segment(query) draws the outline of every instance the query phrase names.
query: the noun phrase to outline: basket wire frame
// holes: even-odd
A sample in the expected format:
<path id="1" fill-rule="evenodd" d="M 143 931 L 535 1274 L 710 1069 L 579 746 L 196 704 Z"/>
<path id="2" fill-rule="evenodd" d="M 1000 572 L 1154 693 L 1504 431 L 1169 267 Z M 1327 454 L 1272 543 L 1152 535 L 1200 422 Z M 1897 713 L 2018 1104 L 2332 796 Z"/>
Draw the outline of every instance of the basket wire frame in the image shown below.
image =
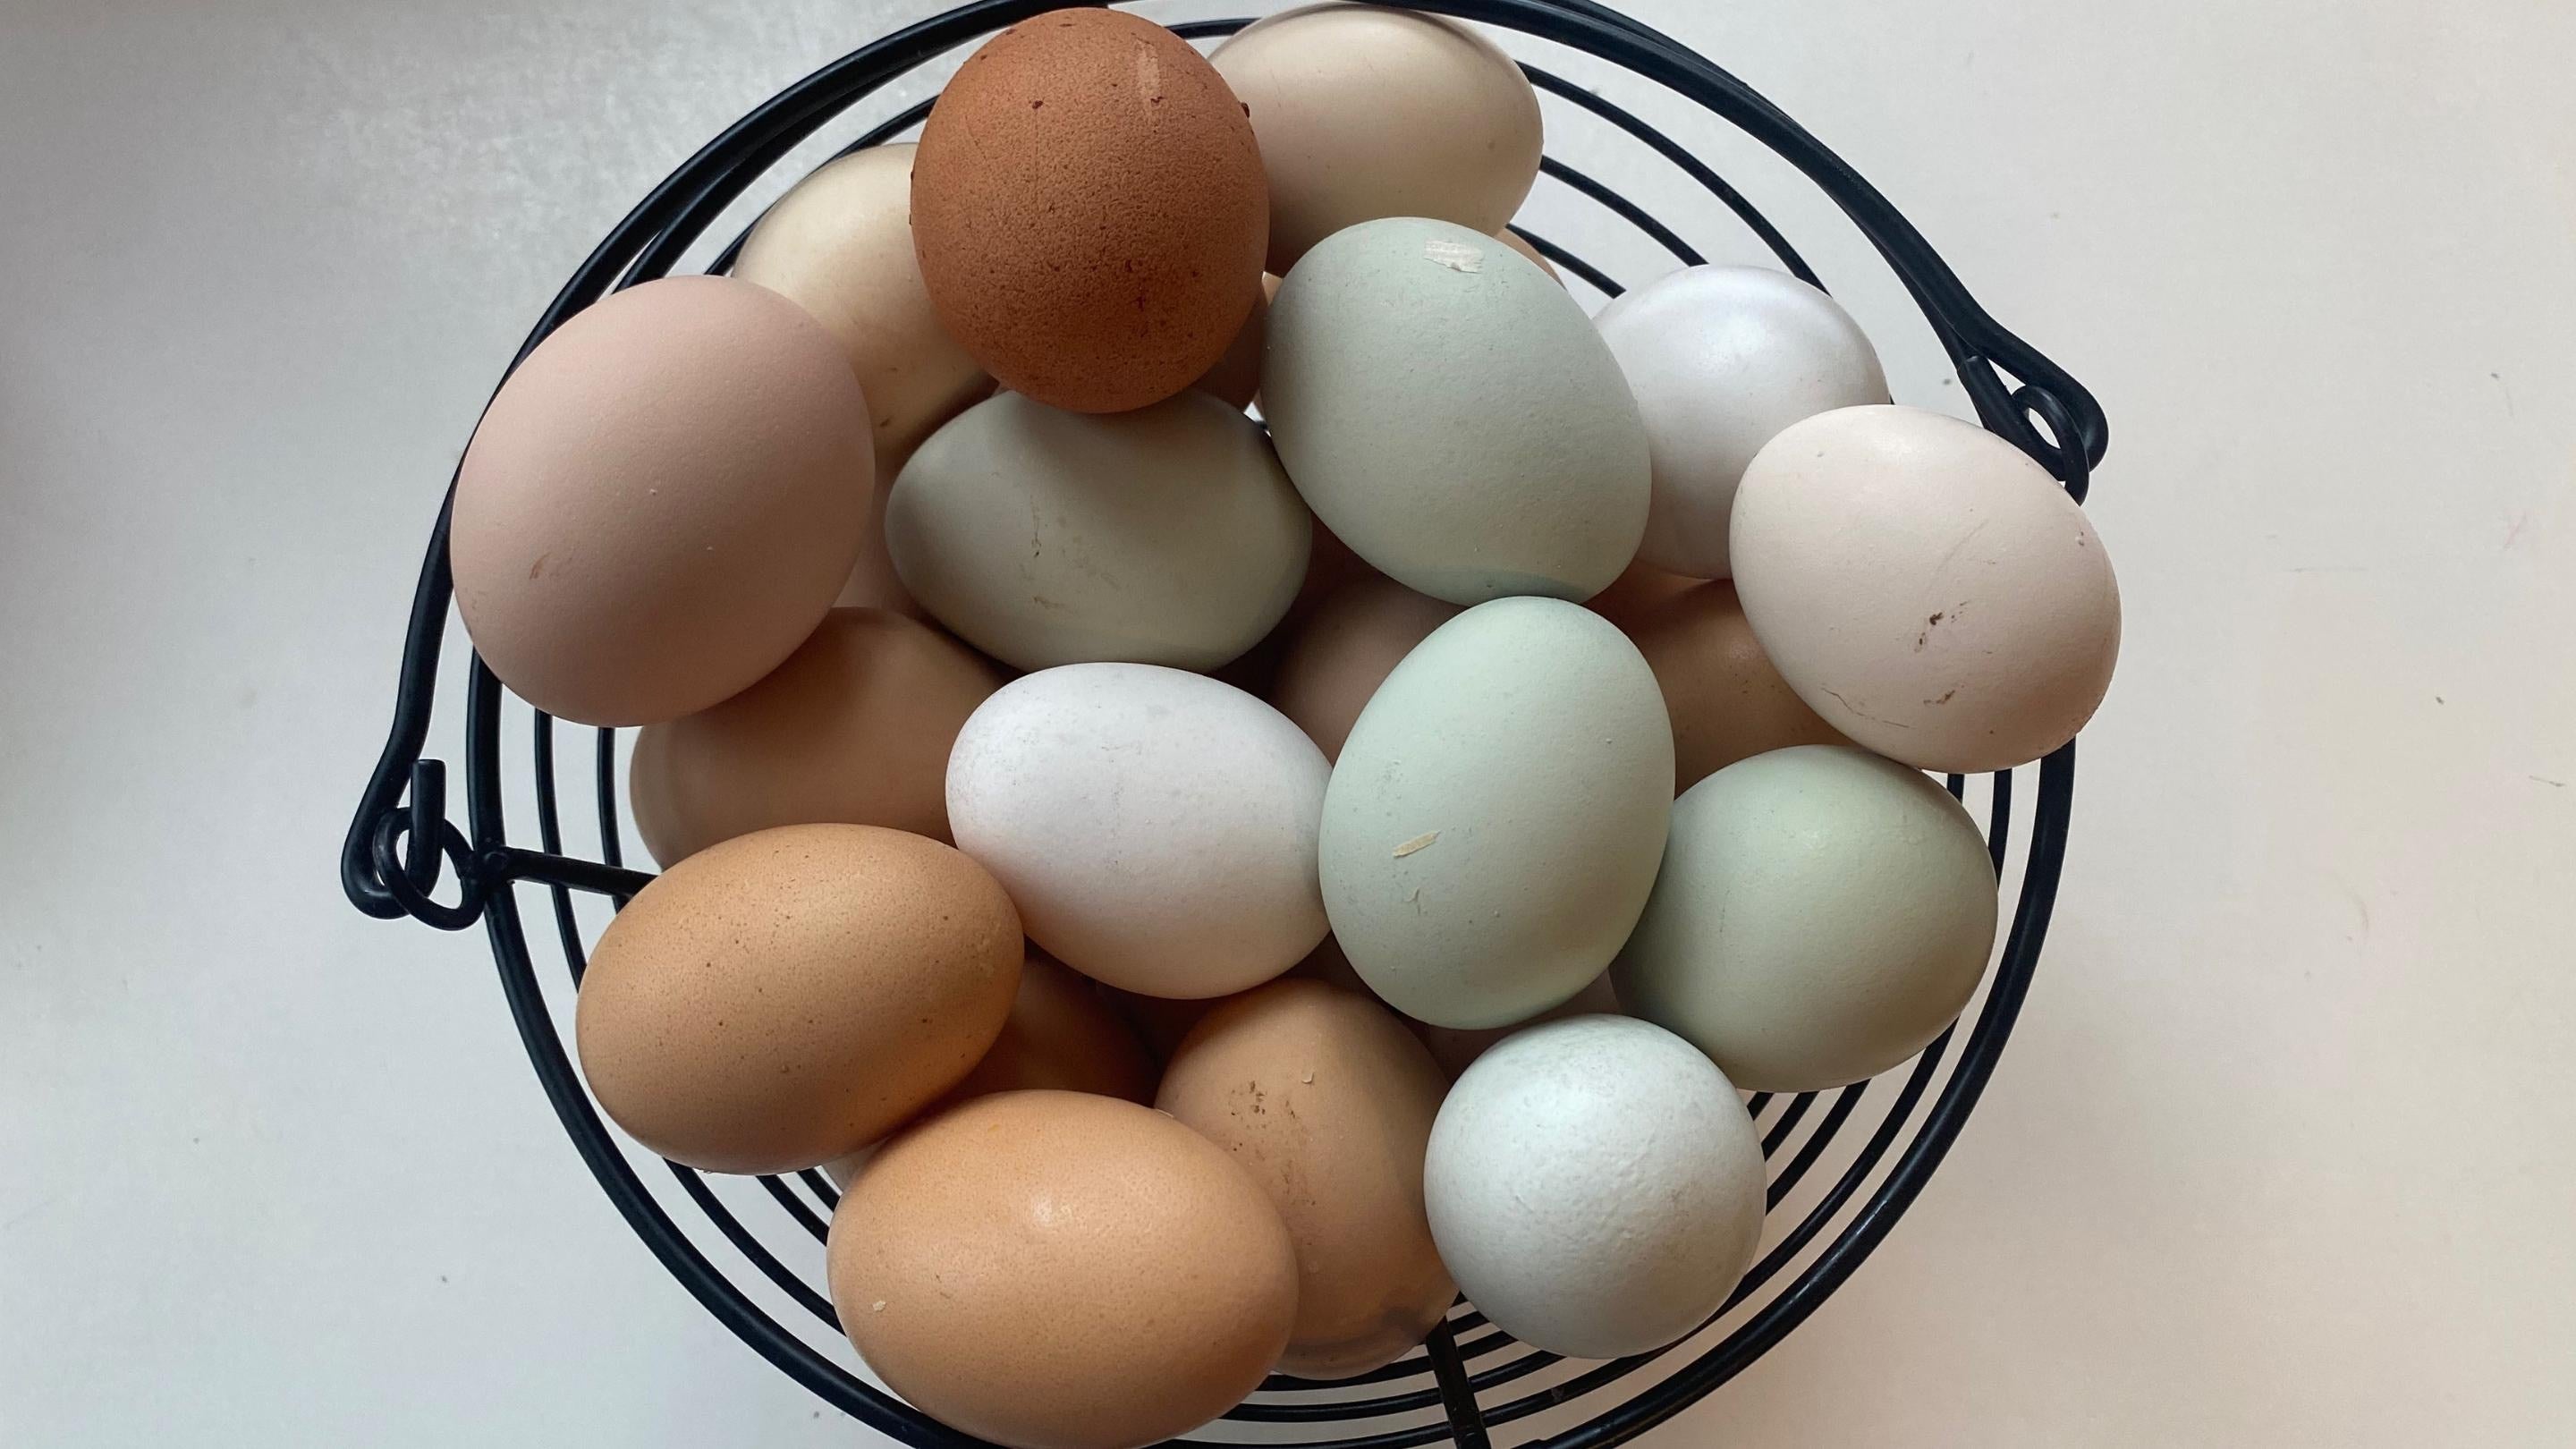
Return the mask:
<path id="1" fill-rule="evenodd" d="M 1803 1187 L 1814 1201 L 1770 1246 L 1703 1330 L 1666 1349 L 1582 1367 L 1522 1346 L 1464 1304 L 1414 1353 L 1377 1371 L 1323 1385 L 1276 1374 L 1226 1419 L 1252 1425 L 1381 1424 L 1374 1432 L 1292 1441 L 1304 1449 L 1399 1449 L 1446 1440 L 1481 1449 L 1494 1429 L 1581 1405 L 1589 1417 L 1533 1441 L 1558 1449 L 1604 1449 L 1652 1428 L 1737 1374 L 1797 1326 L 1860 1265 L 1921 1191 L 1975 1105 L 2011 1030 L 2038 961 L 2063 860 L 2073 787 L 2072 743 L 2037 764 L 2032 798 L 2016 811 L 2015 771 L 1986 777 L 1986 836 L 2002 881 L 2016 813 L 2026 820 L 2018 901 L 1979 1008 L 1899 1070 L 1831 1092 L 1750 1099 L 1771 1169 L 1766 1204 L 1775 1213 Z M 591 730 L 598 859 L 565 851 L 554 719 L 529 711 L 538 848 L 511 844 L 503 810 L 503 686 L 478 657 L 470 663 L 465 712 L 466 830 L 447 817 L 445 765 L 425 754 L 452 592 L 442 503 L 411 608 L 392 729 L 342 848 L 342 885 L 360 911 L 455 930 L 484 926 L 524 1048 L 575 1149 L 647 1247 L 700 1303 L 789 1377 L 870 1427 L 924 1449 L 979 1445 L 869 1384 L 769 1313 L 678 1224 L 606 1127 L 578 1077 L 536 971 L 516 886 L 542 887 L 572 983 L 587 962 L 574 891 L 622 904 L 652 878 L 623 865 L 615 730 Z M 1589 0 L 1397 0 L 1407 7 L 1481 21 L 1586 52 L 1696 103 L 1788 160 L 1838 203 L 1904 283 L 1947 352 L 1982 422 L 2045 465 L 2079 503 L 2108 440 L 2102 411 L 2080 383 L 1989 318 L 1911 225 L 1847 165 L 1741 82 L 1658 32 Z M 668 177 L 598 246 L 542 316 L 511 366 L 572 314 L 612 290 L 668 274 L 745 190 L 828 121 L 919 66 L 1065 0 L 976 0 L 852 51 L 759 106 Z M 1796 277 L 1822 284 L 1790 242 L 1744 196 L 1678 142 L 1586 87 L 1524 63 L 1532 83 L 1644 144 L 1723 204 Z M 839 1330 L 829 1298 L 786 1262 L 691 1168 L 665 1163 L 682 1195 L 742 1261 L 822 1330 Z M 1615 215 L 1686 266 L 1702 255 L 1646 210 L 1554 155 L 1541 171 Z M 819 1172 L 758 1179 L 789 1225 L 820 1245 L 838 1196 Z M 1622 290 L 1613 277 L 1547 238 L 1514 226 L 1544 257 L 1607 296 Z M 899 137 L 928 114 L 926 99 L 868 130 L 842 154 Z M 1866 1100 L 1886 1107 L 1857 1148 L 1842 1138 Z M 1174 25 L 1185 38 L 1224 36 L 1250 22 L 1240 19 Z M 738 234 L 708 268 L 726 271 L 743 242 Z M 455 902 L 435 899 L 443 875 L 455 877 Z M 1662 1376 L 1608 1393 L 1651 1368 Z M 1839 1152 L 1831 1180 L 1812 1175 Z"/>

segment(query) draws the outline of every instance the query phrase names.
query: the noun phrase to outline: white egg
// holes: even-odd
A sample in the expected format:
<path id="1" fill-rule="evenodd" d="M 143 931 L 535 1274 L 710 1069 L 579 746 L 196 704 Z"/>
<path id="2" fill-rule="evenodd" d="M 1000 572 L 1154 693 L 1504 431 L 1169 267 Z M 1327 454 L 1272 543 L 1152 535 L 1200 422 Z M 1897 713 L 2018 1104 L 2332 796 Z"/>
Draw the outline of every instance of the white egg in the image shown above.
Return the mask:
<path id="1" fill-rule="evenodd" d="M 1731 525 L 1735 582 L 1749 627 L 1790 688 L 1840 734 L 1881 754 L 1923 769 L 1972 773 L 2010 768 L 2039 758 L 2074 738 L 2107 691 L 2120 640 L 2120 598 L 2108 556 L 2082 511 L 2040 465 L 1991 432 L 1945 415 L 1904 406 L 1842 408 L 1795 423 L 1766 445 L 1744 474 Z"/>
<path id="2" fill-rule="evenodd" d="M 1755 1128 L 1729 1079 L 1690 1044 L 1651 1023 L 1592 1015 L 1521 1030 L 1484 1054 L 1453 1085 L 1434 1124 L 1425 1162 L 1426 1207 L 1439 1253 L 1467 1297 L 1492 1323 L 1535 1347 L 1575 1358 L 1609 1358 L 1657 1349 L 1693 1331 L 1718 1310 L 1758 1251 L 1765 1208 L 1765 1168 Z"/>
<path id="3" fill-rule="evenodd" d="M 1784 1092 L 1820 1090 L 1868 1078 L 1911 1057 L 1959 1015 L 1985 971 L 1997 926 L 1996 881 L 1985 841 L 1965 809 L 1934 781 L 1914 770 L 1848 746 L 1802 746 L 1760 754 L 1711 774 L 1675 802 L 1663 866 L 1647 907 L 1612 971 L 1623 1007 L 1689 1039 L 1743 1088 Z"/>
<path id="4" fill-rule="evenodd" d="M 1651 497 L 1639 560 L 1658 569 L 1695 578 L 1729 577 L 1729 514 L 1745 467 L 1773 436 L 1798 420 L 1836 408 L 1889 401 L 1880 360 L 1859 325 L 1825 293 L 1785 273 L 1762 267 L 1701 265 L 1668 274 L 1611 301 L 1595 324 L 1622 369 L 1644 418 L 1651 464 Z"/>
<path id="5" fill-rule="evenodd" d="M 1661 855 L 1672 790 L 1673 739 L 1661 692 L 1641 654 L 1618 630 L 1585 608 L 1558 600 L 1522 597 L 1482 603 L 1441 626 L 1404 658 L 1363 708 L 1335 763 L 1323 811 L 1320 876 L 1337 943 L 1368 987 L 1404 1014 L 1441 1027 L 1483 1028 L 1523 1021 L 1576 995 L 1608 965 L 1644 907 Z"/>
<path id="6" fill-rule="evenodd" d="M 951 753 L 946 800 L 957 846 L 993 874 L 1018 907 L 1028 936 L 1063 963 L 1110 986 L 1149 996 L 1194 999 L 1238 992 L 1277 976 L 1313 950 L 1327 932 L 1317 873 L 1318 826 L 1329 771 L 1321 753 L 1296 725 L 1248 693 L 1201 675 L 1146 664 L 1090 663 L 1045 670 L 1006 684 L 968 718 Z"/>

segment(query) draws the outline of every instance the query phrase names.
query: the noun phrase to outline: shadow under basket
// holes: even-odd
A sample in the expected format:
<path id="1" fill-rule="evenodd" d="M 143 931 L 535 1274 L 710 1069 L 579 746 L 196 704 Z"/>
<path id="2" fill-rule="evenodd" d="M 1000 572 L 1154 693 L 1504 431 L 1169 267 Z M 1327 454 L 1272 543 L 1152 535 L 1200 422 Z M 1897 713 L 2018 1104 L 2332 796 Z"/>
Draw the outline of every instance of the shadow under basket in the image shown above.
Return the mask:
<path id="1" fill-rule="evenodd" d="M 425 756 L 452 602 L 446 507 L 440 508 L 411 608 L 392 730 L 346 837 L 340 872 L 349 899 L 368 915 L 485 930 L 522 1041 L 563 1126 L 602 1187 L 661 1263 L 725 1326 L 815 1395 L 872 1428 L 915 1446 L 978 1444 L 922 1415 L 862 1376 L 822 1287 L 822 1242 L 836 1194 L 822 1175 L 725 1180 L 659 1161 L 611 1136 L 567 1054 L 568 1006 L 598 924 L 651 878 L 624 867 L 618 731 L 570 726 L 576 760 L 559 750 L 556 721 L 508 695 L 478 657 L 467 672 L 464 712 L 466 825 L 447 819 L 445 765 Z M 1828 1092 L 1750 1099 L 1769 1170 L 1764 1250 L 1725 1308 L 1696 1333 L 1663 1351 L 1603 1363 L 1568 1361 L 1521 1345 L 1462 1302 L 1413 1354 L 1364 1377 L 1323 1385 L 1275 1375 L 1249 1400 L 1182 1443 L 1396 1449 L 1445 1441 L 1603 1449 L 1652 1428 L 1735 1376 L 1797 1326 L 1853 1273 L 1915 1199 L 1958 1134 L 2000 1056 L 2040 956 L 2064 852 L 2075 771 L 2071 744 L 2025 770 L 1947 782 L 1982 817 L 2002 888 L 2018 898 L 1998 962 L 1960 1022 L 1911 1061 L 1871 1081 Z M 1681 44 L 1590 0 L 1434 0 L 1404 7 L 1446 13 L 1588 54 L 1625 72 L 1621 79 L 1677 95 L 1777 153 L 1839 205 L 1918 303 L 1983 424 L 2039 460 L 2079 503 L 2108 436 L 2098 404 L 2074 379 L 1990 319 L 1886 198 L 1770 103 Z M 543 314 L 519 355 L 606 292 L 670 273 L 749 188 L 818 131 L 907 73 L 1064 0 L 979 0 L 889 35 L 830 64 L 760 106 L 682 165 L 608 235 Z M 1611 100 L 1534 65 L 1532 83 L 1650 151 L 1733 213 L 1791 274 L 1818 282 L 1787 238 L 1694 153 Z M 1686 266 L 1703 257 L 1640 206 L 1552 154 L 1542 174 L 1619 218 Z M 565 846 L 562 786 L 593 795 L 596 850 L 585 856 Z M 1612 296 L 1621 289 L 1604 271 L 1543 237 L 1521 234 L 1571 277 Z M 928 113 L 927 99 L 875 123 L 848 151 L 907 136 Z M 567 973 L 540 977 L 528 936 L 530 920 L 556 936 Z M 535 824 L 534 849 L 505 820 L 504 797 L 524 795 Z M 1238 18 L 1175 25 L 1185 38 L 1222 37 L 1249 22 Z M 739 236 L 706 269 L 729 268 Z"/>

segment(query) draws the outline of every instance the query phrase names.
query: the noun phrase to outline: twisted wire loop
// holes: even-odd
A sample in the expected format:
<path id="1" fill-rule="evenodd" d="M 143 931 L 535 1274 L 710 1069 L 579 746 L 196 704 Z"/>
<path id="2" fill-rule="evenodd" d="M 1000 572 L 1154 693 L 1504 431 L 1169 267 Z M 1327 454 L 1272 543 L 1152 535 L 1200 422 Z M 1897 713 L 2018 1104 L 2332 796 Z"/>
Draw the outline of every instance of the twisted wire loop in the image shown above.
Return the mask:
<path id="1" fill-rule="evenodd" d="M 1613 1385 L 1660 1364 L 1661 1378 L 1632 1380 L 1575 1427 L 1528 1438 L 1545 1449 L 1607 1449 L 1655 1426 L 1731 1378 L 1802 1322 L 1882 1240 L 1941 1161 L 1994 1068 L 2034 973 L 2058 881 L 2072 799 L 2073 745 L 2039 763 L 2036 788 L 2019 805 L 2027 844 L 2015 914 L 1981 1009 L 1884 1081 L 1748 1104 L 1765 1128 L 1768 1209 L 1779 1213 L 1802 1182 L 1814 1197 L 1698 1333 L 1656 1352 L 1585 1366 L 1525 1348 L 1464 1304 L 1411 1355 L 1370 1373 L 1324 1384 L 1276 1374 L 1226 1418 L 1239 1422 L 1367 1424 L 1376 1430 L 1281 1449 L 1402 1449 L 1443 1441 L 1488 1449 L 1494 1427 L 1602 1400 Z M 614 729 L 590 729 L 599 858 L 567 854 L 558 805 L 554 719 L 532 710 L 538 850 L 512 845 L 503 813 L 500 739 L 506 691 L 478 656 L 471 661 L 465 704 L 466 831 L 446 818 L 444 765 L 424 756 L 453 585 L 448 570 L 449 502 L 442 501 L 412 601 L 392 726 L 343 844 L 341 880 L 356 908 L 383 919 L 408 915 L 448 931 L 483 924 L 523 1046 L 565 1132 L 642 1243 L 711 1314 L 781 1371 L 868 1427 L 924 1449 L 974 1449 L 980 1442 L 939 1425 L 845 1368 L 830 1300 L 741 1219 L 709 1178 L 671 1165 L 678 1192 L 733 1255 L 730 1272 L 673 1218 L 585 1092 L 531 957 L 515 883 L 546 886 L 568 978 L 577 987 L 588 953 L 570 892 L 597 893 L 620 907 L 653 877 L 624 867 Z M 1689 100 L 1787 159 L 1842 207 L 1908 289 L 1955 365 L 1981 423 L 2040 461 L 2080 503 L 2108 441 L 2102 410 L 2081 384 L 1987 315 L 1912 226 L 1863 179 L 1768 101 L 1678 42 L 1593 0 L 1395 0 L 1401 5 L 1494 24 L 1586 53 Z M 669 273 L 754 183 L 833 118 L 930 60 L 1066 0 L 972 0 L 851 51 L 763 103 L 666 177 L 592 252 L 531 329 L 511 368 L 568 317 L 609 292 Z M 1689 148 L 1582 85 L 1524 63 L 1532 83 L 1644 146 L 1721 203 L 1793 276 L 1824 285 L 1772 222 Z M 1591 175 L 1551 155 L 1542 173 L 1689 266 L 1701 258 L 1691 243 Z M 798 1246 L 822 1240 L 837 1196 L 819 1172 L 758 1179 Z M 2015 804 L 2011 773 L 1991 776 L 1987 833 L 2000 878 Z M 1609 297 L 1621 283 L 1553 241 L 1516 227 L 1540 254 Z M 891 141 L 922 121 L 936 97 L 904 107 L 836 154 Z M 1824 1163 L 1866 1095 L 1874 1112 L 1861 1145 Z M 1185 38 L 1220 38 L 1249 19 L 1177 24 Z M 709 271 L 727 271 L 749 227 L 718 250 Z M 1534 1377 L 1538 1386 L 1488 1406 L 1488 1391 Z M 792 1330 L 752 1295 L 756 1290 L 794 1309 Z M 432 898 L 446 871 L 459 881 L 454 905 Z"/>

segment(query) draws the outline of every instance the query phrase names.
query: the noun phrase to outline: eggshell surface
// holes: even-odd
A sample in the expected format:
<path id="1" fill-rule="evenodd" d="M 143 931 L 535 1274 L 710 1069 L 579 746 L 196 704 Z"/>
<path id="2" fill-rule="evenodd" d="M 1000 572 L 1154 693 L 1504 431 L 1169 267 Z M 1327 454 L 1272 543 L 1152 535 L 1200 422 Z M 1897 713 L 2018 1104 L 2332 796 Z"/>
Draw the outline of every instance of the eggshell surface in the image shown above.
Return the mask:
<path id="1" fill-rule="evenodd" d="M 1583 600 L 1608 585 L 1632 560 L 1647 517 L 1649 474 L 1645 428 L 1617 364 L 1578 304 L 1534 265 L 1491 236 L 1446 222 L 1400 217 L 1364 223 L 1324 239 L 1284 279 L 1270 311 L 1261 401 L 1281 463 L 1316 516 L 1373 567 L 1420 593 L 1463 605 L 1519 593 Z"/>
<path id="2" fill-rule="evenodd" d="M 1005 386 L 1065 409 L 1121 412 L 1168 398 L 1208 371 L 1236 337 L 1258 296 L 1270 211 L 1259 150 L 1241 104 L 1198 51 L 1161 26 L 1113 9 L 1066 9 L 1040 15 L 1000 33 L 967 58 L 928 116 L 913 164 L 913 237 L 927 289 L 950 333 Z"/>
<path id="3" fill-rule="evenodd" d="M 1576 1016 L 1623 1014 L 1609 975 L 1606 971 L 1570 999 L 1523 1022 L 1483 1029 L 1455 1029 L 1412 1022 L 1413 1034 L 1428 1048 L 1444 1075 L 1453 1081 L 1492 1047 L 1525 1027 Z"/>
<path id="4" fill-rule="evenodd" d="M 2040 466 L 2003 439 L 1965 422 L 1919 409 L 1889 406 L 1839 409 L 1793 425 L 1768 443 L 1745 472 L 1731 524 L 1735 579 L 1749 625 L 1785 680 L 1827 723 L 1868 749 L 1922 769 L 1974 773 L 2010 768 L 2044 756 L 2074 738 L 2107 692 L 2121 634 L 2118 590 L 2109 559 L 2083 512 Z"/>
<path id="5" fill-rule="evenodd" d="M 947 786 L 950 819 L 960 847 L 991 870 L 1018 904 L 1031 939 L 1067 965 L 1120 990 L 1183 999 L 1225 995 L 1280 975 L 1312 950 L 1327 930 L 1317 882 L 1316 843 L 1329 766 L 1295 725 L 1249 694 L 1202 676 L 1155 666 L 1101 663 L 1046 670 L 1005 685 L 968 720 L 952 753 Z"/>
<path id="6" fill-rule="evenodd" d="M 1657 568 L 1697 578 L 1728 578 L 1730 513 L 1743 471 L 1763 445 L 1791 423 L 1831 409 L 1888 402 L 1888 387 L 1877 355 L 1857 323 L 1824 292 L 1788 274 L 1763 267 L 1700 265 L 1669 273 L 1612 300 L 1595 319 L 1598 331 L 1621 366 L 1645 422 L 1652 466 L 1652 501 L 1637 558 Z"/>
<path id="7" fill-rule="evenodd" d="M 730 275 L 776 291 L 812 314 L 840 343 L 868 398 L 879 478 L 890 481 L 913 449 L 936 427 L 991 391 L 991 379 L 943 328 L 922 279 L 909 222 L 913 143 L 892 143 L 869 148 L 824 164 L 779 199 L 750 230 Z"/>
<path id="8" fill-rule="evenodd" d="M 1270 689 L 1269 699 L 1312 738 L 1328 759 L 1335 759 L 1365 704 L 1397 664 L 1432 631 L 1461 612 L 1457 605 L 1423 596 L 1374 573 L 1364 573 L 1319 599 L 1311 611 L 1291 624 Z"/>
<path id="9" fill-rule="evenodd" d="M 1350 225 L 1389 216 L 1433 216 L 1489 235 L 1500 230 L 1524 200 L 1538 172 L 1543 139 L 1540 107 L 1531 85 L 1507 55 L 1473 27 L 1450 19 L 1373 5 L 1334 4 L 1300 7 L 1261 19 L 1218 46 L 1210 61 L 1247 108 L 1258 143 L 1270 196 L 1269 270 L 1284 275 L 1315 243 Z"/>
<path id="10" fill-rule="evenodd" d="M 831 1297 L 855 1348 L 892 1390 L 946 1425 L 1015 1449 L 1139 1449 L 1210 1421 L 1257 1387 L 1287 1343 L 1297 1310 L 1297 1265 L 1290 1236 L 1260 1185 L 1224 1151 L 1170 1117 L 1133 1103 L 1085 1094 L 1033 1090 L 982 1097 L 941 1114 L 885 1144 L 842 1197 L 828 1236 Z"/>
<path id="11" fill-rule="evenodd" d="M 1424 1170 L 1428 1216 L 1439 1250 L 1469 1299 L 1496 1325 L 1533 1347 L 1577 1358 L 1608 1358 L 1651 1351 L 1686 1335 L 1715 1313 L 1755 1257 L 1764 1215 L 1764 1164 L 1754 1127 L 1729 1080 L 1690 1044 L 1650 1023 L 1597 1015 L 1526 1028 L 1484 1054 L 1452 1087 L 1432 1132 Z"/>
<path id="12" fill-rule="evenodd" d="M 834 821 L 885 826 L 947 842 L 945 779 L 949 750 L 965 720 L 1004 680 L 1002 671 L 933 627 L 881 609 L 836 609 L 787 662 L 747 690 L 704 711 L 641 730 L 629 769 L 629 793 L 638 830 L 655 859 L 667 866 L 717 841 L 778 825 Z"/>
<path id="13" fill-rule="evenodd" d="M 1413 1348 L 1445 1314 L 1457 1292 L 1432 1242 L 1423 1204 L 1422 1160 L 1447 1081 L 1395 1015 L 1369 998 L 1314 980 L 1281 980 L 1215 1006 L 1183 1040 L 1162 1078 L 1155 1105 L 1229 1151 L 1265 1188 L 1290 1232 L 1300 1269 L 1297 1320 L 1279 1370 L 1303 1377 L 1337 1380 L 1384 1366 Z"/>
<path id="14" fill-rule="evenodd" d="M 1848 742 L 1800 699 L 1761 650 L 1731 582 L 1693 580 L 1638 565 L 1587 605 L 1629 636 L 1656 675 L 1675 734 L 1675 795 L 1717 770 L 1755 754 L 1799 744 L 1835 744 Z"/>
<path id="15" fill-rule="evenodd" d="M 677 718 L 739 692 L 787 658 L 831 608 L 873 523 L 872 454 L 866 399 L 832 335 L 792 302 L 750 283 L 711 276 L 647 281 L 602 299 L 564 323 L 523 361 L 489 407 L 459 467 L 448 541 L 458 607 L 478 652 L 504 684 L 542 710 L 582 724 L 623 726 Z"/>
<path id="16" fill-rule="evenodd" d="M 1916 770 L 1849 747 L 1804 746 L 1759 755 L 1711 775 L 1674 803 L 1669 844 L 1654 894 L 1614 968 L 1614 982 L 1629 1011 L 1688 1038 L 1747 1090 L 1796 1092 L 1837 1087 L 1875 1075 L 1913 1056 L 1956 1017 L 1985 973 L 1997 927 L 1996 879 L 1985 843 L 1963 806 Z"/>
<path id="17" fill-rule="evenodd" d="M 1134 1031 L 1119 1017 L 1097 984 L 1033 949 L 1026 957 L 1017 993 L 999 1036 L 973 1069 L 948 1095 L 948 1102 L 1012 1090 L 1047 1089 L 1083 1092 L 1142 1103 L 1151 1101 L 1156 1083 L 1156 1069 Z"/>
<path id="18" fill-rule="evenodd" d="M 1437 629 L 1398 665 L 1361 713 L 1334 768 L 1324 802 L 1320 842 L 1321 885 L 1335 940 L 1372 991 L 1406 1015 L 1440 1026 L 1477 1029 L 1525 1020 L 1576 995 L 1607 966 L 1642 910 L 1663 850 L 1672 771 L 1672 735 L 1652 673 L 1630 643 L 1598 615 L 1563 601 L 1514 597 L 1474 607 Z"/>
<path id="19" fill-rule="evenodd" d="M 577 999 L 576 1040 L 584 1076 L 603 1109 L 638 1142 L 670 1159 L 717 1172 L 764 1173 L 801 1170 L 838 1158 L 882 1136 L 957 1084 L 996 1039 L 1015 994 L 1022 962 L 1019 917 L 990 875 L 951 847 L 903 832 L 858 825 L 799 825 L 737 837 L 687 858 L 646 886 L 613 920 L 594 949 Z"/>
<path id="20" fill-rule="evenodd" d="M 906 589 L 941 623 L 985 653 L 1021 670 L 1103 660 L 1213 669 L 1252 648 L 1285 613 L 1304 576 L 1311 522 L 1256 423 L 1215 398 L 1194 391 L 1138 411 L 1101 417 L 1069 413 L 1009 392 L 977 405 L 936 433 L 909 462 L 889 498 L 886 540 Z"/>

